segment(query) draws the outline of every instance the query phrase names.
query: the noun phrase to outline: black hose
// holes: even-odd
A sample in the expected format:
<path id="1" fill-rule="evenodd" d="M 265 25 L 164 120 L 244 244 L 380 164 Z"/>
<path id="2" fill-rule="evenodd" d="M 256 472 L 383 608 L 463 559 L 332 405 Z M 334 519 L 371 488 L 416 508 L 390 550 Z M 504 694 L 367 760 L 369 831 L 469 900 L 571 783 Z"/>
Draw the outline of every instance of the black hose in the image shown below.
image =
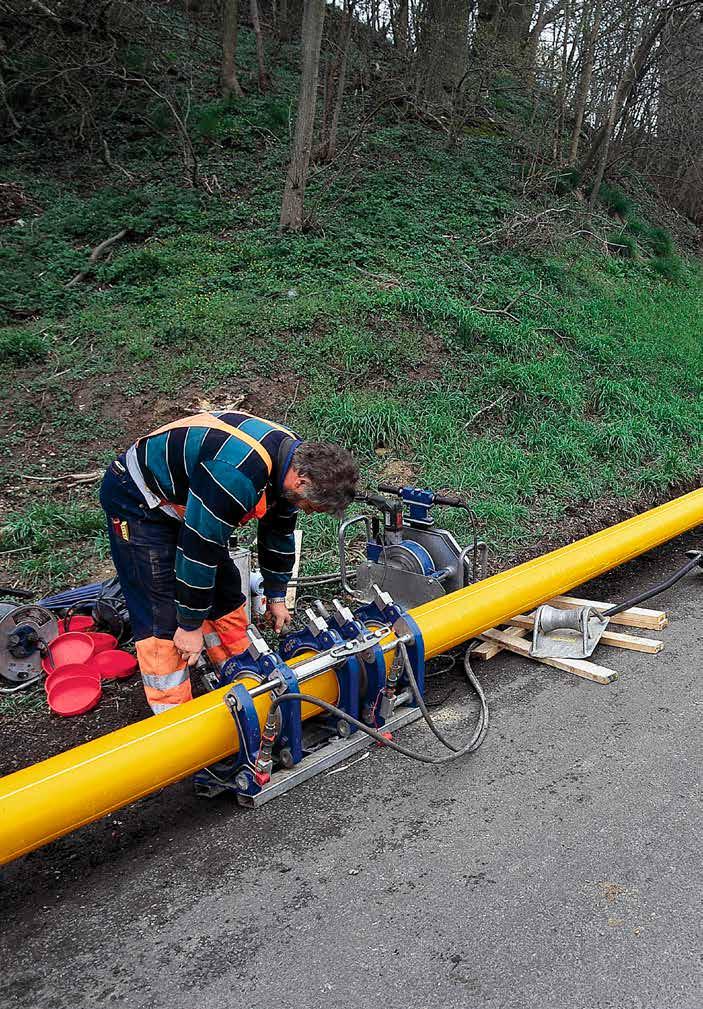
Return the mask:
<path id="1" fill-rule="evenodd" d="M 703 552 L 697 550 L 694 556 L 689 561 L 666 580 L 639 594 L 602 612 L 603 617 L 612 617 L 669 589 L 690 571 L 697 566 L 703 567 Z"/>
<path id="2" fill-rule="evenodd" d="M 470 654 L 479 642 L 474 642 L 467 650 L 464 661 L 466 674 L 481 703 L 478 721 L 470 740 L 462 748 L 457 748 L 443 737 L 435 725 L 422 699 L 405 652 L 404 658 L 411 688 L 426 721 L 436 736 L 451 751 L 448 755 L 433 756 L 417 752 L 388 739 L 382 732 L 369 726 L 328 702 L 314 696 L 302 693 L 284 693 L 273 700 L 267 719 L 270 719 L 282 702 L 296 700 L 318 706 L 339 720 L 343 720 L 369 736 L 382 745 L 411 759 L 430 765 L 442 765 L 476 750 L 481 745 L 488 729 L 488 711 L 485 695 L 472 669 L 470 662 Z"/>
<path id="3" fill-rule="evenodd" d="M 36 593 L 32 591 L 20 588 L 5 586 L 0 586 L 0 595 L 10 595 L 24 599 L 32 599 L 35 597 Z"/>
<path id="4" fill-rule="evenodd" d="M 475 730 L 468 744 L 457 745 L 446 737 L 437 726 L 429 712 L 414 675 L 405 645 L 399 641 L 399 646 L 403 659 L 406 674 L 417 704 L 420 709 L 427 724 L 434 735 L 446 748 L 451 750 L 457 755 L 472 752 L 480 746 L 487 732 L 489 719 L 487 703 L 483 690 L 471 667 L 470 658 L 471 653 L 478 645 L 480 641 L 475 641 L 467 648 L 464 658 L 464 666 L 467 677 L 479 699 L 481 707 Z"/>

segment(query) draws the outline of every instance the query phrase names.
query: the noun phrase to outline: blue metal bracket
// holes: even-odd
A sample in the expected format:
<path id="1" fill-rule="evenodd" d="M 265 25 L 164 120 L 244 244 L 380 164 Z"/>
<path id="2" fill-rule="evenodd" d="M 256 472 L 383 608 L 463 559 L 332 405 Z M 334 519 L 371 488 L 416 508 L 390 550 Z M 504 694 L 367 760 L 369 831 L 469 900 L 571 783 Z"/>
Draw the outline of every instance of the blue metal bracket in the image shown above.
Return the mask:
<path id="1" fill-rule="evenodd" d="M 404 643 L 408 654 L 408 659 L 411 665 L 420 694 L 424 697 L 425 689 L 425 650 L 423 637 L 418 625 L 408 612 L 401 612 L 393 623 L 393 630 L 397 637 L 403 637 L 412 636 L 412 641 Z M 410 704 L 415 705 L 414 697 Z"/>
<path id="2" fill-rule="evenodd" d="M 318 652 L 330 649 L 343 643 L 349 637 L 337 628 L 332 628 L 322 619 L 309 614 L 316 621 L 306 628 L 290 633 L 282 640 L 280 652 L 283 659 L 289 660 L 306 651 Z M 361 668 L 358 658 L 353 655 L 335 669 L 340 691 L 338 706 L 353 717 L 359 718 L 359 699 L 361 680 Z M 355 637 L 364 627 L 359 627 L 350 637 Z M 330 716 L 336 728 L 337 721 Z"/>
<path id="3" fill-rule="evenodd" d="M 284 765 L 289 767 L 299 763 L 303 756 L 301 701 L 293 700 L 278 708 L 281 715 L 281 727 L 274 751 L 281 757 Z M 276 666 L 276 673 L 281 679 L 284 685 L 275 692 L 279 695 L 285 693 L 299 693 L 298 681 L 292 669 L 283 661 L 279 655 L 272 653 L 277 661 Z"/>
<path id="4" fill-rule="evenodd" d="M 254 780 L 254 765 L 261 741 L 259 720 L 253 700 L 245 685 L 241 683 L 235 683 L 225 697 L 224 702 L 234 721 L 239 740 L 239 747 L 237 755 L 196 773 L 193 780 L 196 793 L 209 796 L 222 791 L 230 791 L 245 795 L 254 795 L 260 790 L 258 785 Z"/>
<path id="5" fill-rule="evenodd" d="M 394 602 L 388 593 L 374 587 L 374 601 L 360 608 L 356 612 L 357 617 L 362 620 L 381 621 L 392 625 L 397 637 L 412 637 L 412 642 L 406 642 L 406 647 L 420 693 L 424 696 L 425 676 L 425 657 L 424 642 L 420 629 L 414 619 L 401 607 Z M 384 679 L 385 685 L 385 660 L 382 655 Z"/>
<path id="6" fill-rule="evenodd" d="M 426 526 L 430 526 L 434 524 L 434 520 L 430 513 L 430 509 L 434 503 L 435 497 L 434 492 L 414 487 L 404 487 L 400 489 L 400 497 L 403 503 L 408 506 L 409 516 L 409 522 Z"/>

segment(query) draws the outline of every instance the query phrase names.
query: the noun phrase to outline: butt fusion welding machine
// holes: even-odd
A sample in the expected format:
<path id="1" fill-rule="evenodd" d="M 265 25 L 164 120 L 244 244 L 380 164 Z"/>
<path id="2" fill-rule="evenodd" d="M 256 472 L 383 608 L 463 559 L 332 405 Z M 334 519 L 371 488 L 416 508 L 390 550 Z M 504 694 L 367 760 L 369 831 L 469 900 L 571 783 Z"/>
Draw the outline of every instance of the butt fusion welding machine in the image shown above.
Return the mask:
<path id="1" fill-rule="evenodd" d="M 407 610 L 470 584 L 485 574 L 486 545 L 477 539 L 475 518 L 466 501 L 411 487 L 394 488 L 381 485 L 379 489 L 393 496 L 393 501 L 378 494 L 366 494 L 357 499 L 377 509 L 377 515 L 359 514 L 342 523 L 338 534 L 341 587 L 358 603 L 353 610 L 335 598 L 329 609 L 318 599 L 305 612 L 305 626 L 282 637 L 278 653 L 271 650 L 255 626 L 247 629 L 251 644 L 247 653 L 226 660 L 219 669 L 211 669 L 202 677 L 209 690 L 232 684 L 224 699 L 239 736 L 239 754 L 195 774 L 195 792 L 207 797 L 231 791 L 242 805 L 258 806 L 369 746 L 375 739 L 397 749 L 390 734 L 423 716 L 431 720 L 423 701 L 425 678 L 424 646 L 420 631 Z M 305 681 L 332 668 L 339 684 L 336 705 L 319 701 L 320 715 L 303 723 L 301 705 L 310 705 L 317 698 L 299 693 Z M 431 513 L 434 506 L 462 509 L 468 513 L 473 531 L 473 542 L 463 549 L 448 530 L 437 528 Z M 350 585 L 348 530 L 363 525 L 366 533 L 365 559 L 358 565 Z M 267 721 L 262 731 L 252 698 L 266 692 L 274 698 Z"/>

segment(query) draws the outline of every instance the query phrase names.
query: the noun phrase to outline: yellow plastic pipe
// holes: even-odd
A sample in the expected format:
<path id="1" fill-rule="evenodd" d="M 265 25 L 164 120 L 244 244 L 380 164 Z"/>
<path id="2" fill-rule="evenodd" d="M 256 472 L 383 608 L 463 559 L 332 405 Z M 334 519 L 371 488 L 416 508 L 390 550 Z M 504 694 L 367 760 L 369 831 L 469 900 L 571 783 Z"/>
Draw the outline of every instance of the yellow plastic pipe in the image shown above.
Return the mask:
<path id="1" fill-rule="evenodd" d="M 412 615 L 422 631 L 426 655 L 430 657 L 442 653 L 521 612 L 527 612 L 554 596 L 559 595 L 658 546 L 703 523 L 703 489 L 698 489 L 684 496 L 571 544 L 414 609 Z"/>
<path id="2" fill-rule="evenodd" d="M 0 865 L 10 861 L 237 751 L 237 739 L 233 721 L 223 702 L 225 687 L 170 711 L 129 726 L 0 779 Z M 527 610 L 703 523 L 703 490 L 698 490 L 639 516 L 411 611 L 422 633 L 428 659 L 523 611 Z M 328 670 L 305 683 L 305 692 L 334 703 L 339 695 L 336 675 Z M 254 700 L 261 724 L 265 720 L 269 699 L 264 694 Z M 304 718 L 316 713 L 312 706 L 305 706 Z"/>

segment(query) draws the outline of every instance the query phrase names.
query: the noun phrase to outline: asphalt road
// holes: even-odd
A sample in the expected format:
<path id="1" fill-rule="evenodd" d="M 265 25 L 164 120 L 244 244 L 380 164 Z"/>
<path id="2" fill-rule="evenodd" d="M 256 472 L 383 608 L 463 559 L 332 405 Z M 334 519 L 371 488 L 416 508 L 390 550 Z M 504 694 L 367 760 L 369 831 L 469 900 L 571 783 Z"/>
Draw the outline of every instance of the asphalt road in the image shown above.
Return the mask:
<path id="1" fill-rule="evenodd" d="M 196 801 L 185 782 L 7 867 L 2 880 L 0 1003 L 7 1009 L 110 1006 L 227 1009 L 266 1004 L 295 1009 L 382 1006 L 386 1009 L 493 1009 L 701 1009 L 701 823 L 699 803 L 703 574 L 678 585 L 659 604 L 672 614 L 663 652 L 655 656 L 602 648 L 598 660 L 619 670 L 619 681 L 603 687 L 507 655 L 477 667 L 491 703 L 492 728 L 479 754 L 438 771 L 376 749 L 345 771 L 321 777 L 256 812 L 242 811 L 226 800 Z M 691 535 L 605 578 L 588 591 L 616 600 L 672 571 L 702 538 Z M 441 709 L 444 725 L 460 734 L 475 711 L 458 676 L 435 686 L 436 697 L 454 691 Z M 403 729 L 403 741 L 429 746 L 423 728 Z"/>

